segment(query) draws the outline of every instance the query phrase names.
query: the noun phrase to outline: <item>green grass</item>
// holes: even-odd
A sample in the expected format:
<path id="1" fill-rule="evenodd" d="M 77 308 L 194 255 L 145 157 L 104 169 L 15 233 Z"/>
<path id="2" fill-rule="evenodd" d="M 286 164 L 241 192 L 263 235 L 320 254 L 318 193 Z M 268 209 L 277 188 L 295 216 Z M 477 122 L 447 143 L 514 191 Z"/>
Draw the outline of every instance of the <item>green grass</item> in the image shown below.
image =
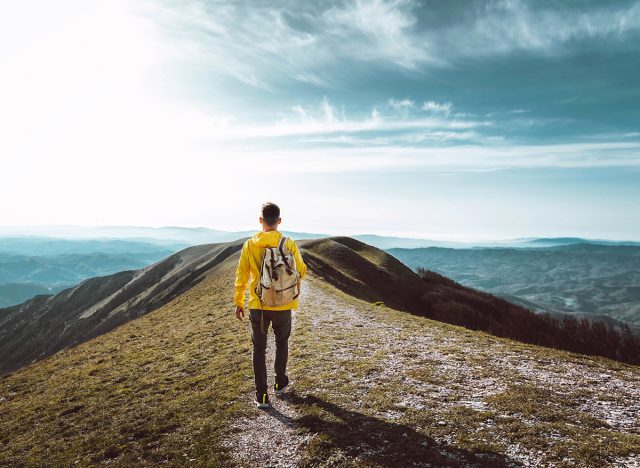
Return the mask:
<path id="1" fill-rule="evenodd" d="M 238 399 L 252 389 L 249 336 L 246 327 L 240 326 L 232 312 L 231 303 L 222 295 L 223 285 L 214 281 L 201 284 L 160 309 L 98 338 L 57 354 L 0 380 L 0 434 L 0 464 L 49 466 L 88 465 L 110 463 L 127 466 L 163 464 L 178 465 L 186 463 L 211 466 L 231 465 L 230 456 L 218 444 L 230 421 L 248 412 L 247 405 Z"/>
<path id="2" fill-rule="evenodd" d="M 301 466 L 406 466 L 429 459 L 432 463 L 499 467 L 507 463 L 506 448 L 518 444 L 526 451 L 542 451 L 541 462 L 547 465 L 606 466 L 616 458 L 638 453 L 640 435 L 609 428 L 604 421 L 580 411 L 578 402 L 595 397 L 616 402 L 622 398 L 614 394 L 593 395 L 588 381 L 579 384 L 578 390 L 568 395 L 552 385 L 542 385 L 508 371 L 499 361 L 509 352 L 536 369 L 552 369 L 557 362 L 610 373 L 636 386 L 640 379 L 639 368 L 612 361 L 523 344 L 419 317 L 351 297 L 310 276 L 315 286 L 335 299 L 339 307 L 354 307 L 366 324 L 352 328 L 328 320 L 315 328 L 314 319 L 328 312 L 313 296 L 301 303 L 290 343 L 289 372 L 296 384 L 288 400 L 299 412 L 297 431 L 314 434 L 302 457 Z M 158 465 L 233 466 L 233 457 L 219 444 L 235 419 L 256 414 L 244 396 L 253 392 L 249 323 L 236 321 L 231 300 L 234 263 L 221 264 L 221 271 L 162 308 L 95 339 L 61 353 L 0 379 L 0 464 L 46 466 L 92 465 L 143 466 Z M 475 381 L 492 378 L 501 386 L 492 394 L 481 398 L 483 409 L 464 406 Z M 372 321 L 388 325 L 395 341 L 410 343 L 413 336 L 429 336 L 427 348 L 408 345 L 400 351 L 385 345 L 385 333 L 366 325 Z M 421 358 L 426 351 L 441 355 L 464 372 L 441 368 L 435 358 Z M 396 359 L 400 370 L 387 373 L 388 365 Z"/>
<path id="3" fill-rule="evenodd" d="M 365 328 L 344 329 L 337 323 L 334 329 L 314 329 L 310 315 L 323 311 L 306 309 L 298 317 L 297 330 L 292 338 L 290 367 L 298 382 L 295 388 L 303 388 L 306 396 L 298 395 L 296 400 L 305 428 L 318 436 L 306 454 L 305 465 L 314 466 L 332 458 L 336 463 L 357 466 L 410 465 L 438 455 L 433 448 L 437 446 L 448 455 L 440 462 L 498 466 L 507 460 L 502 456 L 509 445 L 519 444 L 526 450 L 542 452 L 541 462 L 561 466 L 605 466 L 617 458 L 639 452 L 640 435 L 612 429 L 602 420 L 578 410 L 578 401 L 593 397 L 586 386 L 567 394 L 529 381 L 521 376 L 510 374 L 496 360 L 503 348 L 533 362 L 531 367 L 550 370 L 557 361 L 616 373 L 621 378 L 638 383 L 639 368 L 609 360 L 524 344 L 442 323 L 364 302 L 346 295 L 325 284 L 315 283 L 322 289 L 341 298 L 347 304 L 356 307 L 363 316 L 398 326 L 393 333 L 400 339 L 409 339 L 416 334 L 428 334 L 431 338 L 429 348 L 467 366 L 476 378 L 494 377 L 506 385 L 506 390 L 482 399 L 487 406 L 486 410 L 471 409 L 460 403 L 467 395 L 464 376 L 440 370 L 431 359 L 415 362 L 422 349 L 405 349 L 402 354 L 405 370 L 375 385 L 364 385 L 363 381 L 381 372 L 390 350 L 375 349 L 385 341 Z M 333 349 L 334 337 L 338 342 L 361 342 L 361 350 L 335 370 L 334 363 L 341 358 Z M 398 396 L 411 393 L 425 406 L 418 410 L 398 405 Z M 431 396 L 427 389 L 445 389 L 451 394 Z M 367 455 L 357 454 L 358 450 L 366 452 L 367 447 L 377 447 L 378 451 Z M 416 450 L 405 444 L 406 439 L 423 448 Z M 375 437 L 379 433 L 386 434 L 386 443 Z"/>

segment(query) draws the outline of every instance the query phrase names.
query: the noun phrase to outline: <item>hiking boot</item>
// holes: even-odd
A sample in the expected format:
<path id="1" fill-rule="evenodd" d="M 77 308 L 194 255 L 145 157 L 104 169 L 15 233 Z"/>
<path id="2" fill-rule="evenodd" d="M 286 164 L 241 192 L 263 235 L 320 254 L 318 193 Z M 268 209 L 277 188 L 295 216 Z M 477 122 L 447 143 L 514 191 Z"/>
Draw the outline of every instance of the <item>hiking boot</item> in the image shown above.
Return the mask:
<path id="1" fill-rule="evenodd" d="M 280 395 L 284 393 L 286 388 L 289 384 L 289 380 L 287 376 L 285 376 L 285 378 L 284 382 L 280 382 L 276 381 L 273 388 L 276 395 Z"/>
<path id="2" fill-rule="evenodd" d="M 256 394 L 256 396 L 255 403 L 258 408 L 268 408 L 271 406 L 267 392 L 262 394 Z"/>

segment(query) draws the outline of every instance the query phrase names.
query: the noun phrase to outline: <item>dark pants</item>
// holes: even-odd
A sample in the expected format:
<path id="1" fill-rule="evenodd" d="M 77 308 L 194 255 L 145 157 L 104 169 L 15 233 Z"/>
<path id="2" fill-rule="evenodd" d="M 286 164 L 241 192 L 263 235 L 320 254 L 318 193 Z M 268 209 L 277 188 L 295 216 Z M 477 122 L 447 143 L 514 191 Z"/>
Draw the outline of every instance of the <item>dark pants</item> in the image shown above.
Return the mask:
<path id="1" fill-rule="evenodd" d="M 291 310 L 272 310 L 250 309 L 249 316 L 252 327 L 251 337 L 253 345 L 253 366 L 255 381 L 255 385 L 257 394 L 267 393 L 267 375 L 266 360 L 267 332 L 271 322 L 275 337 L 276 347 L 274 367 L 276 382 L 284 385 L 287 379 L 286 374 L 286 368 L 288 357 L 288 341 L 291 331 Z M 260 330 L 260 314 L 263 313 L 263 331 Z"/>

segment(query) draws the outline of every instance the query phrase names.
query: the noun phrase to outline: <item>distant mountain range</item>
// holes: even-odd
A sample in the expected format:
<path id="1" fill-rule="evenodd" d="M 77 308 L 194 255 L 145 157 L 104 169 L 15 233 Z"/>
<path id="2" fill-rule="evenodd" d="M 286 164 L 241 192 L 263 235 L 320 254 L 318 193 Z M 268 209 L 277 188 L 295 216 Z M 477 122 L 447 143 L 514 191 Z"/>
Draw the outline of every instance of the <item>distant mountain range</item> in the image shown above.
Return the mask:
<path id="1" fill-rule="evenodd" d="M 553 313 L 570 313 L 604 320 L 608 317 L 640 325 L 640 299 L 635 286 L 627 281 L 637 277 L 637 269 L 627 262 L 618 262 L 618 253 L 640 247 L 640 242 L 585 239 L 574 237 L 546 238 L 528 238 L 475 242 L 460 242 L 361 234 L 351 237 L 392 253 L 413 268 L 421 266 L 438 271 L 464 284 L 494 293 L 524 306 Z M 0 308 L 16 305 L 39 294 L 51 294 L 76 285 L 85 279 L 145 267 L 188 246 L 232 241 L 253 235 L 257 230 L 231 232 L 207 228 L 114 226 L 97 227 L 51 226 L 47 227 L 0 227 Z M 329 234 L 282 231 L 296 240 L 326 238 Z M 605 248 L 595 259 L 581 253 L 587 246 L 601 246 Z M 605 269 L 591 269 L 587 274 L 579 271 L 580 265 L 606 265 Z M 550 270 L 571 272 L 566 278 L 551 274 Z M 437 255 L 431 255 L 437 250 L 419 250 L 440 247 Z M 570 284 L 572 278 L 580 278 L 580 283 Z M 543 262 L 541 255 L 551 249 Z M 573 251 L 571 246 L 583 246 Z M 403 253 L 402 249 L 417 250 Z"/>
<path id="2" fill-rule="evenodd" d="M 50 294 L 75 285 L 87 278 L 111 274 L 122 271 L 141 268 L 157 261 L 189 245 L 185 243 L 169 242 L 147 242 L 113 239 L 92 240 L 78 239 L 73 240 L 42 237 L 8 237 L 0 239 L 0 307 L 6 307 L 20 303 L 38 294 Z"/>
<path id="3" fill-rule="evenodd" d="M 0 237 L 0 253 L 5 254 L 32 256 L 54 256 L 66 254 L 98 254 L 146 253 L 155 254 L 159 251 L 178 250 L 190 244 L 183 241 L 147 238 L 111 238 L 107 237 L 97 238 L 78 238 L 61 238 L 50 236 L 11 236 Z"/>
<path id="4" fill-rule="evenodd" d="M 613 319 L 634 324 L 636 328 L 640 327 L 640 246 L 576 242 L 575 239 L 566 239 L 559 245 L 545 247 L 549 240 L 539 239 L 532 241 L 539 247 L 533 248 L 490 248 L 452 249 L 435 247 L 412 249 L 387 249 L 390 253 L 413 269 L 421 267 L 436 271 L 454 279 L 462 284 L 495 294 L 534 310 L 572 314 L 576 316 L 609 321 Z"/>
<path id="5" fill-rule="evenodd" d="M 186 248 L 142 269 L 124 271 L 110 275 L 88 279 L 54 295 L 39 295 L 21 304 L 0 310 L 0 373 L 8 372 L 109 331 L 129 321 L 146 314 L 168 303 L 210 276 L 217 274 L 220 264 L 230 269 L 237 265 L 238 253 L 246 237 L 226 243 L 205 244 Z M 329 238 L 301 240 L 298 244 L 309 269 L 316 277 L 348 294 L 364 300 L 435 319 L 537 344 L 567 343 L 562 331 L 525 308 L 488 294 L 471 289 L 433 272 L 420 276 L 396 258 L 382 250 L 350 237 L 339 236 Z M 219 294 L 217 305 L 232 308 L 232 281 Z"/>
<path id="6" fill-rule="evenodd" d="M 167 246 L 201 245 L 206 243 L 227 242 L 252 235 L 258 230 L 234 231 L 224 231 L 201 227 L 161 227 L 125 226 L 82 227 L 76 226 L 39 226 L 35 227 L 0 227 L 0 237 L 25 237 L 45 239 L 49 238 L 71 240 L 69 241 L 86 240 L 98 241 L 103 240 L 116 240 L 129 241 Z M 282 231 L 287 235 L 297 239 L 327 237 L 327 235 L 301 232 Z"/>
<path id="7" fill-rule="evenodd" d="M 227 231 L 201 227 L 173 227 L 113 226 L 83 227 L 71 226 L 49 226 L 15 227 L 0 226 L 0 237 L 13 237 L 34 236 L 73 240 L 84 239 L 98 240 L 103 239 L 116 239 L 133 240 L 146 243 L 201 245 L 205 243 L 226 242 L 253 235 L 258 229 L 238 231 Z M 382 249 L 396 248 L 443 247 L 461 248 L 482 247 L 542 247 L 586 243 L 602 245 L 631 245 L 640 246 L 640 242 L 636 241 L 589 239 L 573 237 L 541 238 L 534 237 L 498 240 L 468 241 L 454 241 L 378 235 L 372 234 L 350 234 L 349 236 Z M 328 237 L 336 234 L 302 232 L 283 230 L 284 234 L 296 239 L 312 239 Z"/>

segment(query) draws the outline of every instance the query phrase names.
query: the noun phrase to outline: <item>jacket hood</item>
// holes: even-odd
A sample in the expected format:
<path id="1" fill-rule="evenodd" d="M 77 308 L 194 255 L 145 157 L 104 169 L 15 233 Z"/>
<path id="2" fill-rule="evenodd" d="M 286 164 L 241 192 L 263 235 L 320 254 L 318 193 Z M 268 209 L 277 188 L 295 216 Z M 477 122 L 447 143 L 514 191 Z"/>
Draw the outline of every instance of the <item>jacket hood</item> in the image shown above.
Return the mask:
<path id="1" fill-rule="evenodd" d="M 258 231 L 251 239 L 254 244 L 259 247 L 276 247 L 280 240 L 283 235 L 280 231 L 275 230 L 266 232 L 264 231 Z"/>

